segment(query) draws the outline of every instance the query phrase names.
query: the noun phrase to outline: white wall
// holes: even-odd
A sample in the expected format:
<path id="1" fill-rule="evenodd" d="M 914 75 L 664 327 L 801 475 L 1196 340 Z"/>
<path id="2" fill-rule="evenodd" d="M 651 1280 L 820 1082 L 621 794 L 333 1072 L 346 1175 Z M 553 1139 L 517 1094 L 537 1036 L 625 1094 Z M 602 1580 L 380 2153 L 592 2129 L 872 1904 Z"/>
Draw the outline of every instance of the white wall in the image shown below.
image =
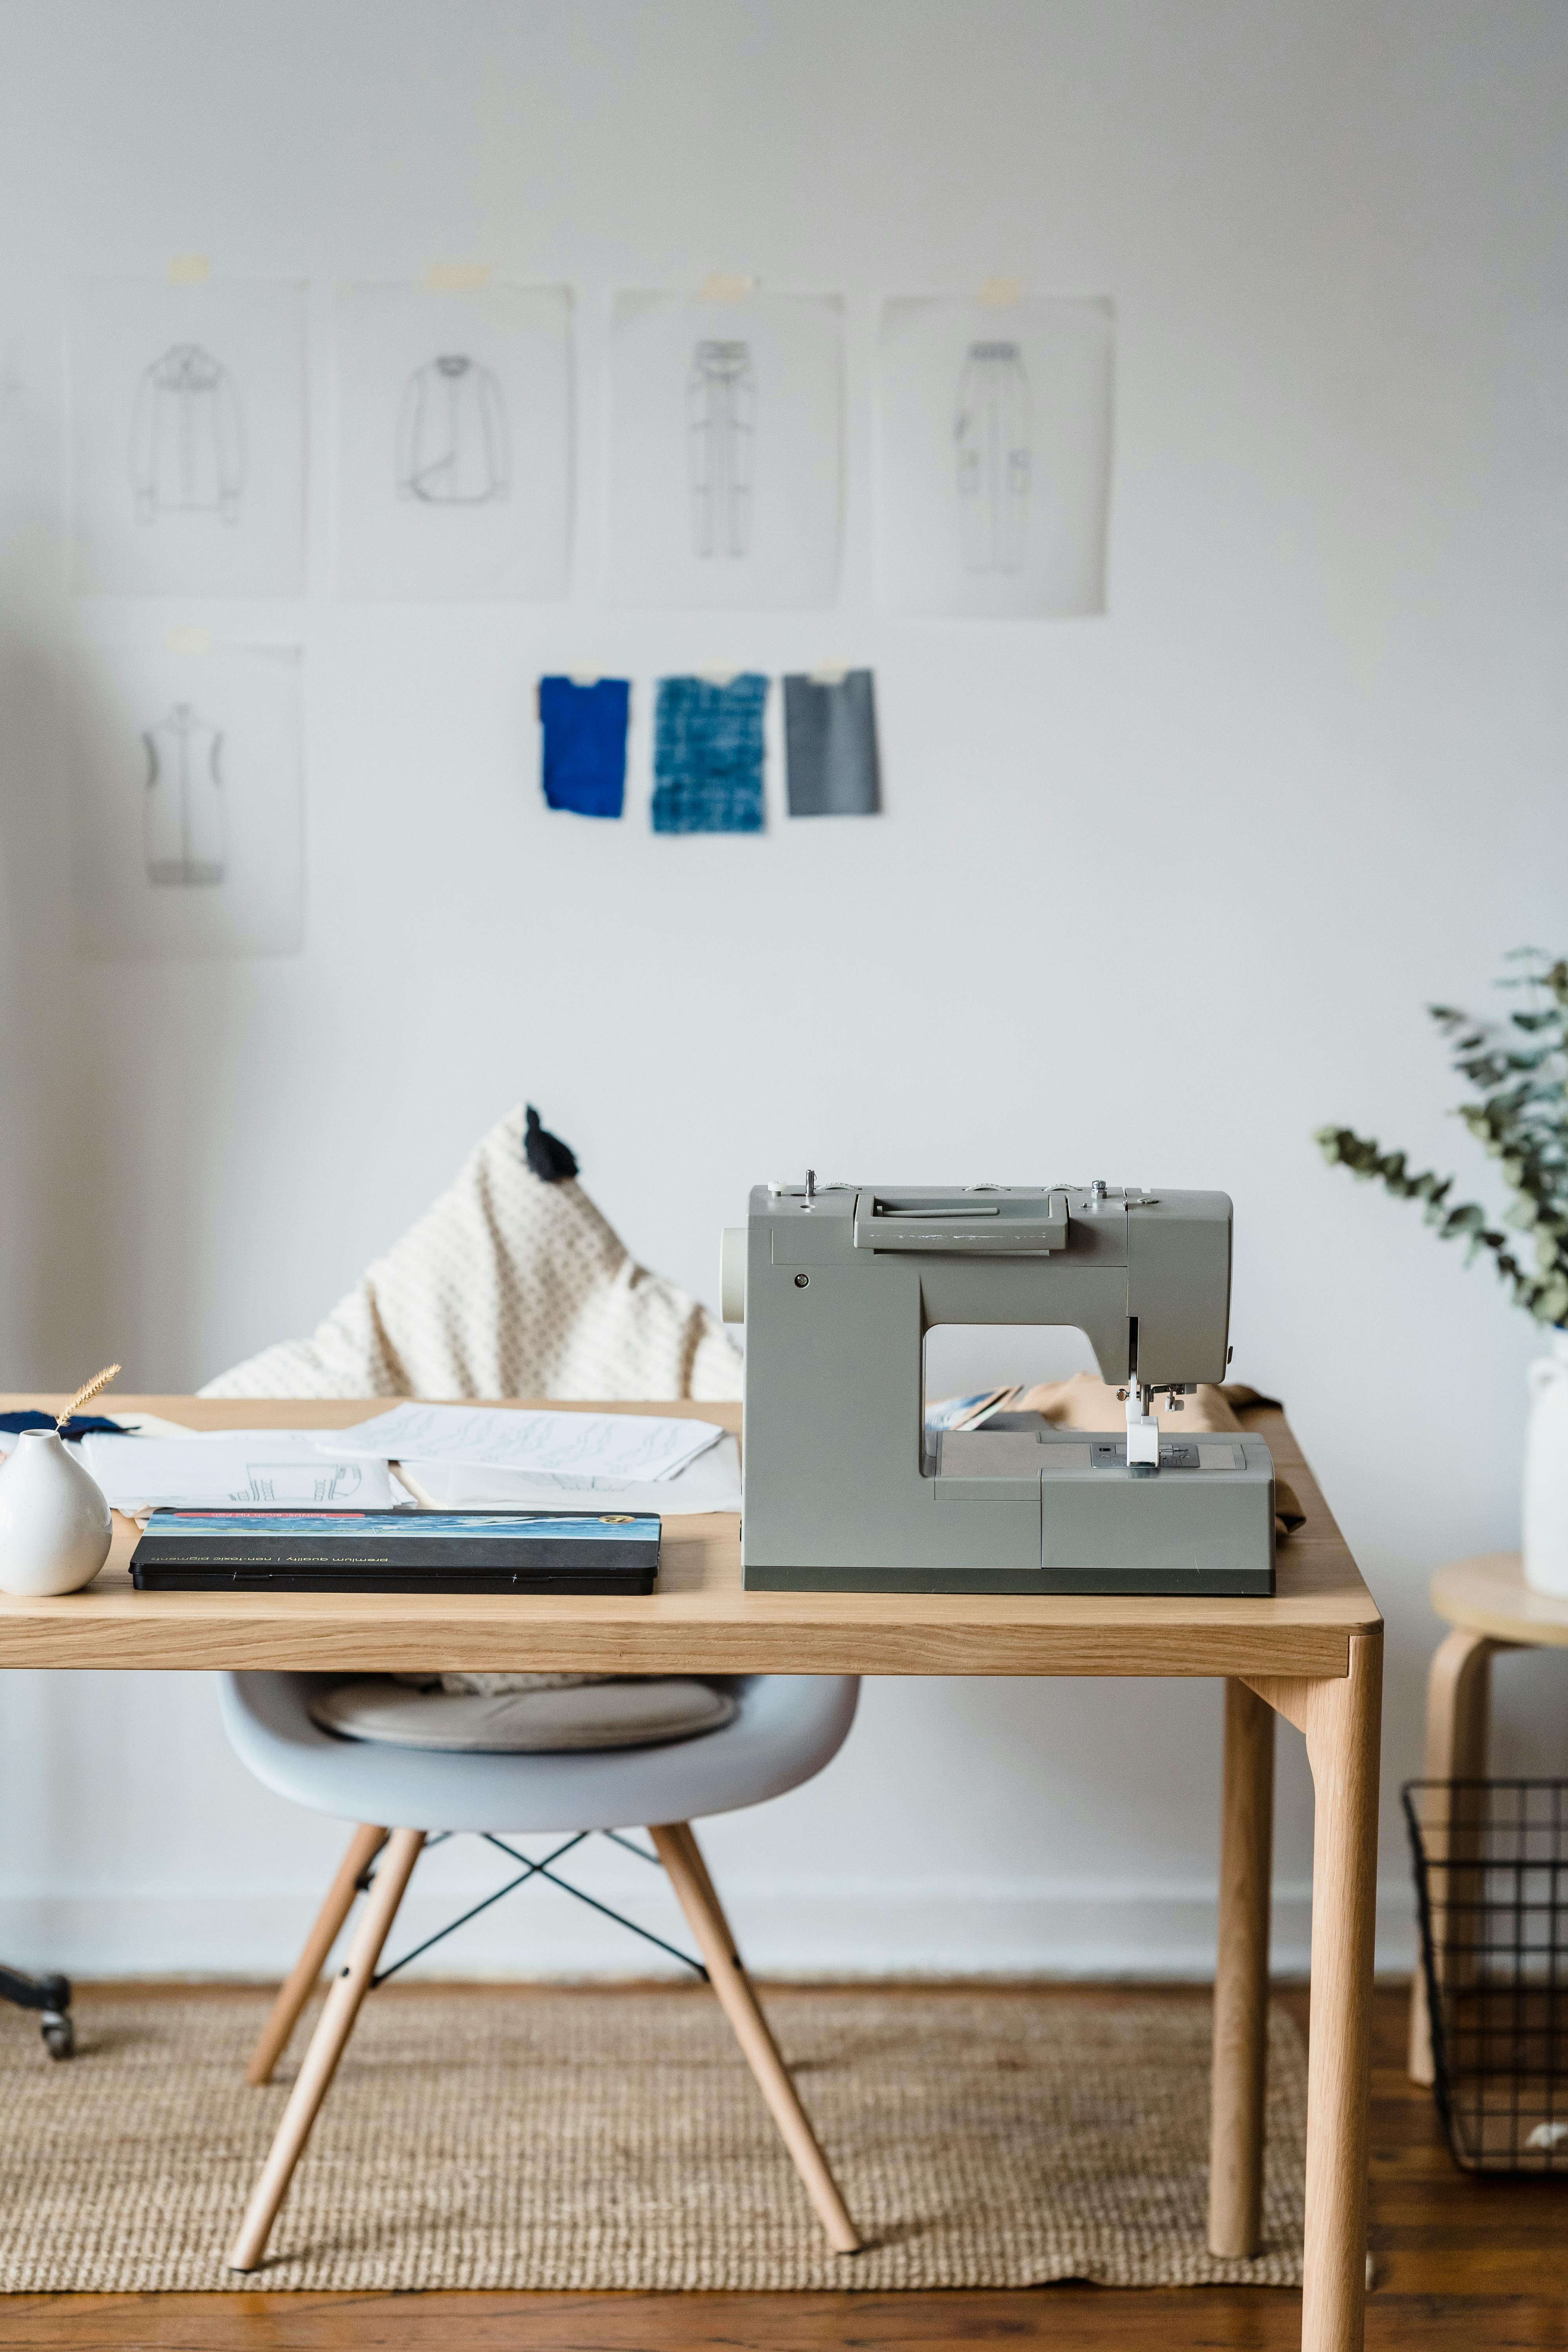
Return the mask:
<path id="1" fill-rule="evenodd" d="M 711 1297 L 717 1233 L 759 1176 L 804 1166 L 908 1180 L 1091 1175 L 1229 1188 L 1237 1202 L 1236 1374 L 1281 1393 L 1390 1621 L 1384 1954 L 1407 1956 L 1407 1868 L 1392 1792 L 1416 1764 L 1432 1567 L 1514 1539 L 1528 1326 L 1405 1213 L 1322 1168 L 1309 1131 L 1338 1118 L 1472 1169 L 1422 1003 L 1482 1000 L 1504 949 L 1563 941 L 1568 202 L 1568 19 L 1553 0 L 13 0 L 0 16 L 0 236 L 21 385 L 5 397 L 15 490 L 1 566 L 0 1381 L 66 1383 L 115 1353 L 132 1386 L 180 1388 L 314 1318 L 444 1181 L 478 1132 L 525 1092 L 580 1151 L 588 1187 L 640 1255 Z M 58 291 L 68 272 L 148 273 L 193 250 L 222 271 L 312 281 L 312 593 L 300 604 L 126 607 L 109 619 L 301 635 L 307 646 L 310 944 L 295 961 L 104 969 L 70 960 L 58 656 L 85 616 L 60 593 Z M 1219 1716 L 1215 1685 L 872 1684 L 849 1748 L 816 1785 L 710 1838 L 742 1928 L 768 1967 L 1194 1969 L 1207 1964 Z M 575 594 L 563 606 L 344 606 L 327 592 L 326 305 L 333 279 L 414 276 L 441 257 L 579 289 L 581 502 Z M 1115 299 L 1121 322 L 1109 618 L 987 625 L 881 617 L 869 602 L 868 347 L 880 292 L 971 289 L 990 273 Z M 611 612 L 604 602 L 602 320 L 614 286 L 688 286 L 715 269 L 849 297 L 848 499 L 844 595 L 837 613 L 713 616 Z M 226 1755 L 204 1678 L 14 1677 L 0 1721 L 0 1950 L 87 1969 L 277 1968 L 337 1840 L 255 1790 Z M 776 822 L 765 839 L 653 840 L 641 779 L 619 828 L 548 817 L 538 796 L 531 684 L 554 667 L 656 674 L 719 663 L 781 669 L 832 657 L 876 667 L 888 794 L 879 823 Z M 451 1964 L 619 1968 L 631 1957 L 552 1896 L 475 1935 Z M 1502 1754 L 1563 1769 L 1560 1673 L 1534 1658 L 1501 1669 Z M 1310 1811 L 1298 1739 L 1282 1733 L 1279 1953 L 1304 1953 Z"/>

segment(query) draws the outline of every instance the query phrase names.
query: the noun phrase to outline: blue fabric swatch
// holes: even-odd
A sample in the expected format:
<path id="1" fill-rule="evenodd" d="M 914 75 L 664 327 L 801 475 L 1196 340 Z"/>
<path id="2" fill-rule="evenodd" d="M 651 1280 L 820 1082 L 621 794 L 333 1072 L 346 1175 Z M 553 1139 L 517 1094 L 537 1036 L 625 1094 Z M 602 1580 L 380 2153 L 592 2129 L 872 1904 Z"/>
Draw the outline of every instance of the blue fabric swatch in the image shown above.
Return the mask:
<path id="1" fill-rule="evenodd" d="M 769 680 L 761 674 L 742 673 L 722 687 L 695 677 L 671 677 L 659 680 L 656 709 L 653 829 L 658 833 L 760 832 L 764 824 L 763 721 Z"/>
<path id="2" fill-rule="evenodd" d="M 76 1442 L 89 1433 L 100 1432 L 121 1435 L 126 1433 L 123 1425 L 114 1419 L 92 1414 L 74 1416 L 67 1422 L 60 1434 L 68 1442 Z M 0 1432 L 17 1434 L 33 1430 L 56 1428 L 56 1416 L 37 1411 L 22 1410 L 0 1413 Z"/>
<path id="3" fill-rule="evenodd" d="M 584 686 L 557 675 L 540 679 L 537 699 L 543 737 L 542 785 L 548 806 L 595 817 L 619 818 L 623 811 L 630 684 L 625 679 L 601 678 Z"/>

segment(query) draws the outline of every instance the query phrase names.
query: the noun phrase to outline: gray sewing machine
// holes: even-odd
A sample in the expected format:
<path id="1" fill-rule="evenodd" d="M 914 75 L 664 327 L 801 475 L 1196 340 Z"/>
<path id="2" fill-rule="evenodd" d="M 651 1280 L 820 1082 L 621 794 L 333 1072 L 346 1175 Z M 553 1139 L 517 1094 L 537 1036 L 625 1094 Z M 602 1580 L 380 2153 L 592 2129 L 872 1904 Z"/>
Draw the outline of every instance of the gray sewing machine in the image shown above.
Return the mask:
<path id="1" fill-rule="evenodd" d="M 742 1548 L 746 1587 L 776 1590 L 1268 1595 L 1274 1591 L 1274 1470 L 1267 1445 L 1252 1434 L 1163 1433 L 1151 1408 L 1157 1391 L 1177 1398 L 1226 1372 L 1232 1207 L 1226 1194 L 1086 1187 L 934 1189 L 815 1184 L 760 1185 L 751 1194 L 749 1224 L 723 1235 L 723 1314 L 746 1325 Z M 1004 1426 L 936 1430 L 924 1425 L 924 1339 L 938 1324 L 1076 1325 L 1088 1335 L 1105 1381 L 1125 1388 L 1126 1426 L 1097 1434 L 1054 1428 L 1037 1416 L 1004 1416 Z"/>

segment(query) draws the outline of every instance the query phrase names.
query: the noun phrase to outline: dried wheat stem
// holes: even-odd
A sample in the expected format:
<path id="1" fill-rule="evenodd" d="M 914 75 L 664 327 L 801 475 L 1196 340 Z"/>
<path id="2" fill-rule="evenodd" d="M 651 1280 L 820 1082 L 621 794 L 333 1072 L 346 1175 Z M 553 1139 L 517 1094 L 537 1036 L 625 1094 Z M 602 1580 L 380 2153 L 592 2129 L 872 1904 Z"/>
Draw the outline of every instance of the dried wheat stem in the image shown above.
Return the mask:
<path id="1" fill-rule="evenodd" d="M 115 1363 L 100 1371 L 96 1376 L 75 1393 L 62 1412 L 57 1416 L 57 1429 L 62 1429 L 79 1408 L 95 1397 L 118 1375 L 121 1369 L 121 1364 Z"/>

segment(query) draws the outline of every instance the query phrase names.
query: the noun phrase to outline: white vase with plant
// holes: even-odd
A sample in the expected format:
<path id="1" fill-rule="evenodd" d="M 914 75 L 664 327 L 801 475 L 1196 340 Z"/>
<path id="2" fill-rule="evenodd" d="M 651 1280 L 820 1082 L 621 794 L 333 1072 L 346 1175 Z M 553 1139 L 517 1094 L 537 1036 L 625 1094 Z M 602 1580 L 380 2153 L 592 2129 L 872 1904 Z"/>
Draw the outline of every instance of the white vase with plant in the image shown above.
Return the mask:
<path id="1" fill-rule="evenodd" d="M 91 1581 L 108 1556 L 112 1532 L 110 1508 L 102 1492 L 61 1436 L 72 1415 L 112 1380 L 121 1369 L 117 1364 L 103 1370 L 73 1397 L 52 1428 L 22 1431 L 11 1454 L 0 1468 L 0 1590 L 21 1598 L 55 1597 L 78 1591 Z"/>
<path id="2" fill-rule="evenodd" d="M 1503 1023 L 1487 1023 L 1450 1007 L 1432 1005 L 1428 1013 L 1452 1047 L 1453 1066 L 1479 1093 L 1456 1110 L 1499 1168 L 1512 1200 L 1500 1221 L 1474 1203 L 1449 1204 L 1454 1179 L 1409 1172 L 1405 1153 L 1389 1153 L 1347 1129 L 1322 1128 L 1315 1138 L 1328 1160 L 1364 1180 L 1378 1179 L 1394 1197 L 1422 1201 L 1426 1220 L 1443 1239 L 1465 1239 L 1468 1259 L 1488 1252 L 1516 1303 L 1550 1331 L 1549 1351 L 1531 1361 L 1527 1376 L 1532 1402 L 1527 1432 L 1522 1504 L 1524 1578 L 1537 1591 L 1568 1598 L 1568 960 L 1550 960 L 1537 950 L 1521 950 L 1510 959 L 1522 968 L 1500 984 L 1525 991 L 1526 1002 Z"/>

